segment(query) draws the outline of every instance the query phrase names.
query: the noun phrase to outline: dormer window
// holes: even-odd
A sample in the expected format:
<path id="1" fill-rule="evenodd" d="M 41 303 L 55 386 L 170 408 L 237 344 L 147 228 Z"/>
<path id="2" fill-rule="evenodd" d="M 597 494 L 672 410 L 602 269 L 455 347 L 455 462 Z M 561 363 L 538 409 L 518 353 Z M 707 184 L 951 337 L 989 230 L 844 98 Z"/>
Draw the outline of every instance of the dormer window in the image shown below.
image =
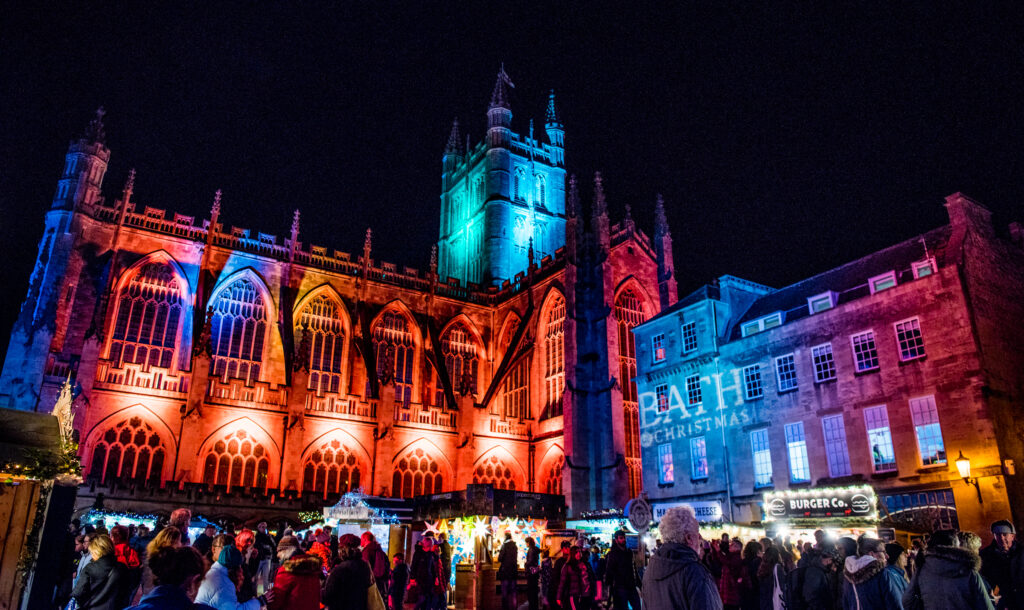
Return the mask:
<path id="1" fill-rule="evenodd" d="M 837 298 L 837 293 L 830 291 L 807 298 L 809 314 L 812 315 L 828 310 L 836 306 Z"/>
<path id="2" fill-rule="evenodd" d="M 927 258 L 925 260 L 913 263 L 912 265 L 913 273 L 916 280 L 933 274 L 936 270 L 934 258 Z"/>
<path id="3" fill-rule="evenodd" d="M 776 327 L 781 326 L 783 321 L 782 312 L 775 312 L 755 320 L 745 323 L 741 327 L 741 335 L 744 337 Z"/>
<path id="4" fill-rule="evenodd" d="M 894 270 L 887 273 L 872 277 L 868 281 L 870 292 L 872 294 L 897 286 L 896 274 Z"/>

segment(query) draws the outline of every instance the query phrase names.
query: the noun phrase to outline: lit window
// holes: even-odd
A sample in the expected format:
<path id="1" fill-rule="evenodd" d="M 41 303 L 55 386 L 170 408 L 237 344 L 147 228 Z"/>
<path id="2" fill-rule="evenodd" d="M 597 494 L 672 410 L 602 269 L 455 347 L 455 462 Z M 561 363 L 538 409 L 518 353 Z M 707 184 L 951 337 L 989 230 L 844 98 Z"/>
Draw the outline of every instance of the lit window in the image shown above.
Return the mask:
<path id="1" fill-rule="evenodd" d="M 704 479 L 708 478 L 708 467 L 705 436 L 690 438 L 691 478 L 695 480 Z"/>
<path id="2" fill-rule="evenodd" d="M 785 425 L 785 431 L 790 471 L 790 481 L 795 483 L 810 482 L 809 467 L 803 421 Z"/>
<path id="3" fill-rule="evenodd" d="M 814 368 L 816 382 L 822 382 L 832 380 L 836 378 L 836 373 L 831 344 L 828 343 L 812 348 L 812 360 Z"/>
<path id="4" fill-rule="evenodd" d="M 896 286 L 897 283 L 895 271 L 892 271 L 870 278 L 868 282 L 871 294 L 873 294 Z"/>
<path id="5" fill-rule="evenodd" d="M 249 278 L 240 278 L 219 292 L 212 306 L 213 312 L 212 320 L 211 345 L 213 352 L 211 367 L 213 374 L 218 377 L 239 378 L 251 383 L 259 380 L 267 323 L 267 310 L 262 293 Z"/>
<path id="6" fill-rule="evenodd" d="M 763 428 L 758 430 L 752 431 L 750 435 L 753 461 L 754 475 L 754 484 L 755 488 L 759 488 L 773 485 L 772 474 L 772 467 L 770 449 L 768 437 L 768 428 Z"/>
<path id="7" fill-rule="evenodd" d="M 798 385 L 795 364 L 795 357 L 793 353 L 788 355 L 777 357 L 775 361 L 779 392 L 784 392 L 797 389 Z"/>
<path id="8" fill-rule="evenodd" d="M 741 334 L 745 337 L 772 328 L 780 326 L 783 320 L 782 316 L 782 312 L 775 312 L 771 314 L 750 322 L 744 323 L 741 327 Z"/>
<path id="9" fill-rule="evenodd" d="M 372 339 L 375 351 L 377 374 L 382 379 L 393 378 L 395 386 L 395 402 L 407 407 L 411 404 L 414 363 L 414 342 L 409 323 L 405 316 L 396 311 L 387 311 L 377 323 L 372 332 Z"/>
<path id="10" fill-rule="evenodd" d="M 686 386 L 687 402 L 689 406 L 698 406 L 702 404 L 702 390 L 699 375 L 693 375 L 686 378 L 685 383 Z"/>
<path id="11" fill-rule="evenodd" d="M 690 322 L 682 325 L 683 353 L 688 353 L 697 349 L 698 345 L 696 326 L 696 322 Z"/>
<path id="12" fill-rule="evenodd" d="M 851 343 L 857 372 L 863 372 L 873 370 L 879 367 L 878 355 L 873 334 L 873 331 L 867 331 L 851 336 Z"/>
<path id="13" fill-rule="evenodd" d="M 664 333 L 661 333 L 652 337 L 652 348 L 653 362 L 657 363 L 665 360 L 666 354 L 664 343 L 665 343 L 665 337 Z"/>
<path id="14" fill-rule="evenodd" d="M 563 410 L 562 401 L 565 385 L 564 356 L 564 325 L 566 313 L 566 309 L 564 297 L 557 295 L 546 316 L 543 345 L 544 353 L 545 394 L 545 406 L 541 419 L 561 415 Z"/>
<path id="15" fill-rule="evenodd" d="M 217 485 L 232 487 L 257 487 L 265 489 L 268 481 L 269 465 L 268 456 L 262 444 L 251 438 L 245 430 L 238 430 L 233 433 L 228 434 L 214 444 L 205 458 L 204 467 L 204 483 L 210 486 Z"/>
<path id="16" fill-rule="evenodd" d="M 657 399 L 657 403 L 658 413 L 663 413 L 667 412 L 669 408 L 668 397 L 668 384 L 664 384 L 656 386 L 655 391 Z"/>
<path id="17" fill-rule="evenodd" d="M 915 279 L 919 279 L 931 275 L 935 272 L 935 261 L 932 257 L 925 260 L 913 263 L 912 267 Z"/>
<path id="18" fill-rule="evenodd" d="M 811 315 L 828 310 L 834 307 L 836 303 L 836 293 L 830 291 L 814 296 L 807 298 L 809 312 Z"/>
<path id="19" fill-rule="evenodd" d="M 908 320 L 895 324 L 895 331 L 899 345 L 901 361 L 907 361 L 922 357 L 926 354 L 923 345 L 923 338 L 918 318 L 913 318 Z"/>
<path id="20" fill-rule="evenodd" d="M 345 349 L 345 336 L 340 304 L 322 293 L 314 298 L 302 310 L 295 331 L 297 345 L 301 346 L 305 340 L 309 347 L 309 364 L 310 372 L 308 387 L 319 395 L 325 392 L 337 393 L 341 390 L 342 371 Z M 309 333 L 304 339 L 303 333 Z"/>
<path id="21" fill-rule="evenodd" d="M 749 400 L 760 398 L 763 396 L 763 389 L 760 369 L 758 365 L 752 365 L 742 369 L 745 394 L 746 399 Z"/>
<path id="22" fill-rule="evenodd" d="M 886 407 L 882 405 L 865 409 L 864 414 L 869 446 L 871 451 L 873 468 L 874 472 L 888 472 L 896 470 L 896 463 L 894 449 L 887 414 Z"/>
<path id="23" fill-rule="evenodd" d="M 844 423 L 842 414 L 822 418 L 822 423 L 825 441 L 826 453 L 828 460 L 830 477 L 836 477 L 849 476 L 851 472 Z"/>
<path id="24" fill-rule="evenodd" d="M 360 470 L 355 453 L 336 438 L 323 444 L 308 456 L 303 469 L 303 491 L 316 491 L 325 497 L 329 494 L 342 494 L 359 489 L 360 485 Z"/>
<path id="25" fill-rule="evenodd" d="M 659 484 L 665 485 L 674 483 L 674 469 L 672 451 L 672 447 L 670 443 L 658 444 L 658 461 L 659 467 L 658 472 L 659 480 Z"/>
<path id="26" fill-rule="evenodd" d="M 154 262 L 147 264 L 140 269 L 116 298 L 117 311 L 109 358 L 117 368 L 125 363 L 171 368 L 179 334 L 180 320 L 184 305 L 183 295 L 173 268 L 167 263 Z"/>
<path id="27" fill-rule="evenodd" d="M 918 445 L 923 465 L 946 464 L 946 455 L 935 403 L 933 395 L 910 400 L 910 407 Z"/>
<path id="28" fill-rule="evenodd" d="M 93 449 L 91 467 L 88 473 L 89 477 L 109 484 L 119 480 L 126 485 L 133 482 L 138 485 L 160 486 L 162 482 L 162 471 L 166 447 L 155 429 L 141 418 L 136 416 L 122 421 L 95 435 L 92 445 Z"/>
<path id="29" fill-rule="evenodd" d="M 395 464 L 392 481 L 392 497 L 411 498 L 417 495 L 439 493 L 443 490 L 443 478 L 438 462 L 421 448 L 417 448 L 410 451 Z"/>

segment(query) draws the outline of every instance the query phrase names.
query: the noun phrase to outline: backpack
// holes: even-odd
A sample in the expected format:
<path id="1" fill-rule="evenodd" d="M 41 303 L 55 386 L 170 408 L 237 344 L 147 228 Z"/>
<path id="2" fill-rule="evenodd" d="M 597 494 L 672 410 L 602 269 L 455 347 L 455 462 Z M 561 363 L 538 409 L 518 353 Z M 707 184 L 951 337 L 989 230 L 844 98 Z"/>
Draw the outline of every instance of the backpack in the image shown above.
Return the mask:
<path id="1" fill-rule="evenodd" d="M 807 565 L 796 568 L 785 575 L 785 582 L 780 584 L 782 590 L 783 600 L 783 605 L 786 610 L 809 610 L 806 603 L 803 593 L 804 584 L 806 573 Z"/>
<path id="2" fill-rule="evenodd" d="M 376 580 L 387 582 L 390 578 L 390 572 L 391 572 L 387 555 L 383 551 L 379 546 L 375 552 L 373 560 L 373 574 Z"/>

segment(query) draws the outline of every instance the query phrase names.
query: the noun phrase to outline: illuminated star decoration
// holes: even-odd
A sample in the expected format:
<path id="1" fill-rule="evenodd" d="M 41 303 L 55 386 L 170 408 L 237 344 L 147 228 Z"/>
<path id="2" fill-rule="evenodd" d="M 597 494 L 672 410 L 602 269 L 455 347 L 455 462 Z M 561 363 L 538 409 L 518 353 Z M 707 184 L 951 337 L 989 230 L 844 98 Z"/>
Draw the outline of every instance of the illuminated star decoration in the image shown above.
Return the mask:
<path id="1" fill-rule="evenodd" d="M 485 517 L 476 517 L 472 526 L 472 534 L 474 538 L 484 537 L 489 534 L 490 527 Z"/>

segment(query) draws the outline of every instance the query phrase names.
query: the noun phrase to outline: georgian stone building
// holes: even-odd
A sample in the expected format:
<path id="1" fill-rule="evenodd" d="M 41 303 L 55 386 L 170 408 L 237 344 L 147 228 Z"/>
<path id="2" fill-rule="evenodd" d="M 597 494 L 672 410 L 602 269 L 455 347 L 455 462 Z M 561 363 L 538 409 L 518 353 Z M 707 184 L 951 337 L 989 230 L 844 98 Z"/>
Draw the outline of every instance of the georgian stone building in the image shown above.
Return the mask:
<path id="1" fill-rule="evenodd" d="M 870 484 L 878 494 L 883 526 L 912 531 L 937 521 L 987 535 L 989 522 L 1013 516 L 1021 527 L 1024 486 L 1019 470 L 1024 459 L 1024 324 L 1024 232 L 1016 222 L 1005 232 L 997 232 L 985 207 L 958 193 L 946 198 L 949 224 L 779 290 L 727 275 L 696 291 L 636 329 L 645 489 L 656 502 L 697 501 L 716 508 L 707 512 L 741 523 L 762 522 L 762 492 Z M 971 462 L 971 482 L 962 480 L 955 463 L 961 454 Z"/>
<path id="2" fill-rule="evenodd" d="M 567 186 L 562 130 L 551 94 L 545 121 L 546 141 L 513 132 L 503 70 L 490 103 L 486 138 L 475 146 L 462 146 L 456 126 L 444 152 L 439 248 L 425 271 L 373 259 L 371 231 L 355 255 L 302 242 L 299 210 L 286 238 L 225 224 L 233 214 L 230 200 L 217 193 L 208 220 L 172 213 L 136 202 L 133 171 L 118 198 L 108 201 L 100 189 L 111 159 L 99 114 L 83 138 L 71 143 L 40 243 L 37 261 L 0 377 L 0 399 L 15 408 L 48 411 L 68 376 L 76 386 L 77 425 L 85 476 L 105 492 L 107 505 L 144 494 L 117 490 L 126 486 L 147 488 L 154 502 L 181 503 L 177 489 L 209 490 L 223 503 L 238 493 L 265 505 L 301 496 L 326 498 L 350 490 L 400 498 L 459 489 L 470 483 L 565 495 L 571 511 L 622 506 L 641 486 L 637 402 L 628 378 L 636 371 L 630 329 L 676 300 L 670 237 L 662 212 L 652 241 L 629 219 L 610 225 L 599 175 L 587 218 L 574 180 Z"/>

